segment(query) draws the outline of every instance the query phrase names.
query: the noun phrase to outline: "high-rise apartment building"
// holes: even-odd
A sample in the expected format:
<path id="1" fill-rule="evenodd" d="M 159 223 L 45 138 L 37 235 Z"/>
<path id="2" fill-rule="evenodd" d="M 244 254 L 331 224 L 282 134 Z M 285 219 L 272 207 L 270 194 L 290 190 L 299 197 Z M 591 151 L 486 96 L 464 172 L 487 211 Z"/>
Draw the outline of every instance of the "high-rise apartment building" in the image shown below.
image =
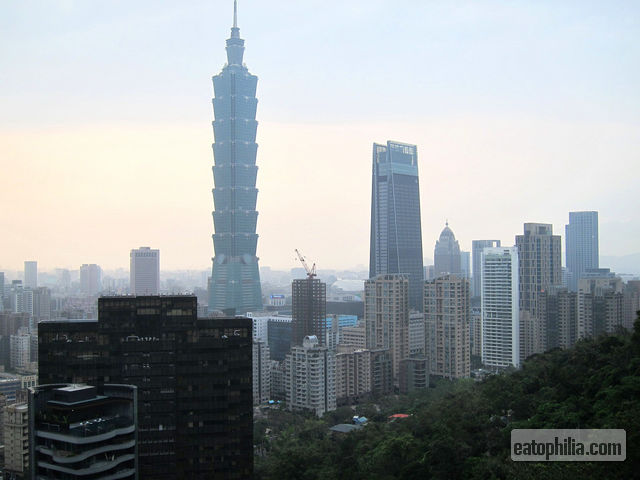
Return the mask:
<path id="1" fill-rule="evenodd" d="M 137 433 L 137 414 L 136 387 L 129 385 L 102 385 L 99 389 L 93 386 L 81 385 L 40 385 L 29 392 L 29 417 L 33 419 L 29 435 L 29 454 L 31 478 L 80 480 L 90 478 L 134 480 L 138 478 L 136 441 Z"/>
<path id="2" fill-rule="evenodd" d="M 160 271 L 159 250 L 148 247 L 141 247 L 138 249 L 132 249 L 130 253 L 130 290 L 132 295 L 140 296 L 143 295 L 158 295 L 160 290 Z"/>
<path id="3" fill-rule="evenodd" d="M 353 345 L 338 345 L 336 353 L 336 381 L 335 379 L 337 404 L 342 405 L 357 403 L 367 396 L 371 394 L 372 384 L 371 350 L 360 348 Z"/>
<path id="4" fill-rule="evenodd" d="M 599 245 L 598 222 L 598 211 L 581 211 L 579 212 L 569 212 L 569 224 L 565 226 L 566 238 L 566 265 L 568 272 L 568 288 L 572 291 L 577 292 L 579 281 L 584 273 L 589 270 L 599 268 Z"/>
<path id="5" fill-rule="evenodd" d="M 634 323 L 637 318 L 640 311 L 640 280 L 630 280 L 625 284 L 623 294 L 624 294 L 623 311 L 623 326 L 629 330 L 634 329 Z"/>
<path id="6" fill-rule="evenodd" d="M 336 410 L 336 390 L 335 386 L 336 370 L 336 357 L 335 352 L 321 345 L 315 336 L 306 336 L 301 345 L 292 346 L 290 353 L 285 357 L 285 387 L 288 410 L 309 410 L 314 412 L 318 417 L 322 417 L 325 412 Z"/>
<path id="7" fill-rule="evenodd" d="M 364 322 L 360 322 L 358 325 L 354 326 L 346 327 L 342 327 L 340 342 L 339 343 L 343 345 L 350 345 L 362 349 L 366 348 L 366 331 Z"/>
<path id="8" fill-rule="evenodd" d="M 417 312 L 411 312 L 409 316 L 409 357 L 415 357 L 419 356 L 423 358 L 426 354 L 425 337 L 425 315 Z"/>
<path id="9" fill-rule="evenodd" d="M 431 282 L 426 282 L 424 288 L 424 303 L 426 356 L 428 360 L 428 370 L 430 375 L 450 379 L 470 377 L 470 312 L 469 281 L 457 275 L 444 275 Z"/>
<path id="10" fill-rule="evenodd" d="M 578 322 L 576 335 L 578 339 L 597 336 L 606 333 L 612 334 L 619 328 L 624 326 L 624 304 L 623 283 L 621 279 L 606 269 L 600 269 L 583 275 L 578 284 Z"/>
<path id="11" fill-rule="evenodd" d="M 31 316 L 33 315 L 33 291 L 29 288 L 24 288 L 21 284 L 13 283 L 10 298 L 11 306 L 13 313 L 26 313 Z"/>
<path id="12" fill-rule="evenodd" d="M 38 287 L 38 276 L 37 261 L 24 261 L 24 287 L 34 290 Z"/>
<path id="13" fill-rule="evenodd" d="M 259 405 L 268 402 L 271 397 L 271 362 L 268 345 L 265 340 L 253 340 L 253 354 L 252 358 L 253 372 L 253 405 Z"/>
<path id="14" fill-rule="evenodd" d="M 3 478 L 12 479 L 24 479 L 28 473 L 29 467 L 29 424 L 28 407 L 27 403 L 15 403 L 7 405 L 4 409 L 3 417 L 4 437 L 4 474 Z"/>
<path id="15" fill-rule="evenodd" d="M 578 294 L 563 287 L 561 288 L 549 288 L 544 293 L 548 335 L 548 348 L 550 349 L 558 347 L 563 348 L 569 348 L 576 342 L 579 322 L 578 313 Z"/>
<path id="16" fill-rule="evenodd" d="M 520 363 L 519 303 L 519 278 L 518 251 L 516 247 L 488 247 L 483 250 L 481 266 L 482 278 L 481 308 L 482 320 L 482 362 L 486 367 L 505 368 L 511 366 L 519 367 Z"/>
<path id="17" fill-rule="evenodd" d="M 45 321 L 39 324 L 39 380 L 41 384 L 70 383 L 83 383 L 99 387 L 107 383 L 133 385 L 138 388 L 138 445 L 140 477 L 161 480 L 215 478 L 250 479 L 253 470 L 252 419 L 252 345 L 251 322 L 248 318 L 197 318 L 197 298 L 193 296 L 124 296 L 120 297 L 101 297 L 98 301 L 98 320 Z"/>
<path id="18" fill-rule="evenodd" d="M 544 352 L 548 344 L 546 318 L 542 293 L 550 288 L 562 285 L 561 254 L 561 239 L 559 235 L 553 235 L 553 229 L 551 224 L 532 223 L 524 223 L 524 235 L 516 235 L 516 246 L 518 250 L 520 301 L 520 348 L 521 362 L 531 355 Z"/>
<path id="19" fill-rule="evenodd" d="M 19 333 L 10 337 L 10 364 L 13 369 L 23 368 L 27 367 L 30 361 L 31 341 L 31 335 L 26 331 L 24 330 Z"/>
<path id="20" fill-rule="evenodd" d="M 256 96 L 257 76 L 250 74 L 243 62 L 244 40 L 240 38 L 234 1 L 234 20 L 230 38 L 226 40 L 227 63 L 219 74 L 213 77 L 214 95 L 213 103 L 214 115 L 213 127 L 215 140 L 213 144 L 214 162 L 213 170 L 214 182 L 213 196 L 214 204 L 213 218 L 215 231 L 213 235 L 214 253 L 211 280 L 209 284 L 209 311 L 220 311 L 242 314 L 248 311 L 257 311 L 262 309 L 262 299 L 258 263 L 256 226 L 258 214 L 256 210 L 257 193 L 256 184 L 257 169 L 256 162 L 257 147 L 256 138 L 257 125 L 256 116 L 257 100 Z"/>
<path id="21" fill-rule="evenodd" d="M 367 348 L 372 350 L 383 349 L 389 350 L 391 360 L 393 379 L 397 386 L 400 364 L 401 360 L 409 357 L 409 280 L 407 276 L 395 274 L 384 274 L 365 281 L 365 323 L 367 342 Z"/>
<path id="22" fill-rule="evenodd" d="M 326 284 L 319 279 L 309 275 L 307 278 L 293 280 L 292 285 L 292 345 L 301 345 L 305 337 L 310 336 L 315 336 L 321 346 L 324 344 L 325 339 L 326 317 Z"/>
<path id="23" fill-rule="evenodd" d="M 33 316 L 36 321 L 46 320 L 51 318 L 51 292 L 49 288 L 45 287 L 39 287 L 33 291 Z"/>
<path id="24" fill-rule="evenodd" d="M 409 303 L 411 308 L 420 311 L 422 307 L 423 262 L 419 187 L 417 153 L 417 146 L 388 141 L 386 145 L 373 144 L 373 163 L 372 186 L 369 277 L 373 278 L 382 274 L 403 274 L 409 279 Z"/>
<path id="25" fill-rule="evenodd" d="M 482 255 L 484 248 L 493 248 L 502 246 L 500 240 L 472 240 L 472 260 L 473 292 L 472 297 L 480 297 L 482 290 L 482 280 L 481 269 Z"/>
<path id="26" fill-rule="evenodd" d="M 436 278 L 442 275 L 449 274 L 461 275 L 461 255 L 459 243 L 455 238 L 453 231 L 449 227 L 447 221 L 445 226 L 434 248 L 434 266 Z"/>
<path id="27" fill-rule="evenodd" d="M 99 265 L 93 264 L 83 264 L 80 268 L 80 289 L 81 293 L 91 296 L 96 295 L 102 290 L 102 271 Z M 142 262 L 142 258 L 148 258 L 148 263 L 153 269 L 153 257 L 145 257 L 136 255 L 135 260 L 136 264 L 135 266 L 137 270 L 143 269 Z M 132 250 L 131 255 L 131 266 L 132 272 L 134 267 L 133 263 L 134 261 L 133 253 L 138 251 L 136 250 Z M 131 284 L 132 294 L 135 284 L 133 274 L 131 274 Z M 143 291 L 139 294 L 145 294 Z M 159 268 L 159 260 L 158 262 L 158 270 Z"/>

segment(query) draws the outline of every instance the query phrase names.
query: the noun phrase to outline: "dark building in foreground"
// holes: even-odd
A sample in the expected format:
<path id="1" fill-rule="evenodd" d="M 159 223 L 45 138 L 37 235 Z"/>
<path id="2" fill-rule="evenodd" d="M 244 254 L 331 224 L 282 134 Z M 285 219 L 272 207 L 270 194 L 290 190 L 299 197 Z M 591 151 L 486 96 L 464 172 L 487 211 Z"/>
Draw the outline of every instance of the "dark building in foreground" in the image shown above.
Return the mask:
<path id="1" fill-rule="evenodd" d="M 252 427 L 252 345 L 251 320 L 244 318 L 217 318 L 197 319 L 197 300 L 195 296 L 145 296 L 141 297 L 103 297 L 99 299 L 99 320 L 44 321 L 39 324 L 39 384 L 66 383 L 82 383 L 99 386 L 108 383 L 131 384 L 138 388 L 138 446 L 140 479 L 251 478 L 253 467 Z"/>
<path id="2" fill-rule="evenodd" d="M 31 389 L 29 395 L 29 455 L 31 478 L 69 480 L 91 478 L 108 478 L 128 480 L 138 480 L 136 443 L 137 427 L 136 386 L 107 384 L 100 386 L 71 385 L 42 385 Z"/>

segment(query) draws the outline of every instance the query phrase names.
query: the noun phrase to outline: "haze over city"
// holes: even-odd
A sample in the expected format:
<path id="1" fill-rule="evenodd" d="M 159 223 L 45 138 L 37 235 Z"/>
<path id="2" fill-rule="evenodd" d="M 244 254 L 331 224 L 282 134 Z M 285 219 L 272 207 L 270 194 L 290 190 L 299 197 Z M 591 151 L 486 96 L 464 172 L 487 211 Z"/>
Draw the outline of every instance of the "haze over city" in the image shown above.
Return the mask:
<path id="1" fill-rule="evenodd" d="M 636 186 L 640 168 L 638 3 L 558 2 L 419 2 L 361 1 L 255 2 L 241 1 L 238 21 L 246 41 L 245 62 L 258 77 L 258 253 L 260 265 L 287 269 L 297 265 L 293 250 L 299 248 L 322 268 L 346 268 L 368 264 L 371 187 L 371 144 L 391 139 L 418 145 L 423 247 L 427 258 L 447 219 L 466 251 L 474 238 L 497 238 L 511 246 L 525 221 L 550 223 L 563 236 L 569 210 L 598 210 L 600 215 L 600 249 L 602 256 L 636 254 L 640 226 Z M 4 180 L 1 191 L 4 256 L 0 269 L 21 269 L 24 259 L 37 259 L 42 269 L 96 263 L 105 268 L 127 267 L 130 249 L 147 244 L 162 251 L 162 269 L 210 269 L 212 252 L 212 77 L 225 62 L 224 43 L 230 24 L 229 1 L 196 1 L 185 4 L 149 2 L 22 2 L 5 3 L 0 20 L 1 97 L 0 134 Z"/>

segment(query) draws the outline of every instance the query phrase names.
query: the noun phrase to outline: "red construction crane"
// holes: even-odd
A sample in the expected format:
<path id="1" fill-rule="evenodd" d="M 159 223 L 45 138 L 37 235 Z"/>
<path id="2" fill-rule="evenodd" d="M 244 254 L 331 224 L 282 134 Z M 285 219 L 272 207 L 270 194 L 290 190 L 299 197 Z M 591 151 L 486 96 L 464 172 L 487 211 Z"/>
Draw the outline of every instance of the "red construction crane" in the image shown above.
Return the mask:
<path id="1" fill-rule="evenodd" d="M 315 262 L 310 270 L 307 264 L 305 258 L 296 248 L 295 251 L 300 261 L 304 267 L 306 271 L 308 278 L 312 278 L 316 276 L 316 267 Z"/>

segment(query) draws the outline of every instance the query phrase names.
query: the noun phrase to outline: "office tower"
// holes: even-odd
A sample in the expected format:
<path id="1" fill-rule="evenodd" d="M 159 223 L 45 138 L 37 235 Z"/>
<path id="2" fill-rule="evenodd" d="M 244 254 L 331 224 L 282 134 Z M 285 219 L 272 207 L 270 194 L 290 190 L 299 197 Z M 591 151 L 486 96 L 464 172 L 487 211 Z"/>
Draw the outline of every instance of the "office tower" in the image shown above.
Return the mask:
<path id="1" fill-rule="evenodd" d="M 136 445 L 137 419 L 136 386 L 103 384 L 99 390 L 96 386 L 80 385 L 59 385 L 42 385 L 31 390 L 29 394 L 29 418 L 33 419 L 29 437 L 29 453 L 31 478 L 80 480 L 88 478 L 112 478 L 133 480 L 138 478 Z"/>
<path id="2" fill-rule="evenodd" d="M 322 346 L 324 343 L 324 336 L 326 324 L 326 284 L 313 276 L 309 275 L 306 279 L 297 279 L 292 282 L 292 345 L 302 345 L 303 339 L 307 336 L 315 336 Z"/>
<path id="3" fill-rule="evenodd" d="M 516 247 L 488 247 L 483 250 L 481 265 L 482 285 L 481 299 L 482 329 L 482 362 L 486 367 L 503 368 L 511 366 L 519 367 L 520 363 L 519 304 L 519 277 L 518 252 Z"/>
<path id="4" fill-rule="evenodd" d="M 16 403 L 5 406 L 3 417 L 4 431 L 4 473 L 3 478 L 12 479 L 23 479 L 28 472 L 29 468 L 29 424 L 28 407 L 27 403 Z"/>
<path id="5" fill-rule="evenodd" d="M 336 364 L 335 352 L 321 345 L 315 336 L 306 336 L 301 345 L 292 346 L 290 354 L 285 357 L 285 383 L 287 406 L 288 410 L 309 410 L 314 412 L 318 417 L 322 417 L 326 412 L 336 410 L 335 372 Z"/>
<path id="6" fill-rule="evenodd" d="M 530 223 L 524 223 L 524 235 L 516 235 L 516 246 L 518 250 L 520 301 L 520 348 L 521 362 L 531 355 L 544 352 L 548 345 L 546 319 L 541 294 L 548 289 L 562 284 L 561 259 L 561 239 L 559 235 L 553 235 L 552 224 Z"/>
<path id="7" fill-rule="evenodd" d="M 582 211 L 580 212 L 569 212 L 569 224 L 566 225 L 566 265 L 568 272 L 568 286 L 571 291 L 577 291 L 579 281 L 583 273 L 591 269 L 599 268 L 598 211 Z"/>
<path id="8" fill-rule="evenodd" d="M 284 360 L 285 356 L 290 350 L 292 343 L 292 318 L 287 316 L 274 316 L 268 319 L 268 329 L 267 331 L 268 343 L 271 359 L 276 360 L 280 362 Z"/>
<path id="9" fill-rule="evenodd" d="M 24 287 L 28 288 L 33 290 L 37 288 L 38 284 L 38 278 L 37 261 L 24 261 Z"/>
<path id="10" fill-rule="evenodd" d="M 146 247 L 141 247 L 138 249 L 132 249 L 130 253 L 130 291 L 132 295 L 158 295 L 160 290 L 159 283 L 159 250 Z"/>
<path id="11" fill-rule="evenodd" d="M 336 396 L 338 405 L 347 405 L 358 403 L 371 394 L 372 384 L 371 351 L 367 349 L 359 348 L 353 345 L 338 345 L 336 353 Z"/>
<path id="12" fill-rule="evenodd" d="M 617 329 L 624 325 L 624 303 L 623 284 L 621 279 L 607 269 L 599 269 L 583 273 L 582 277 L 578 283 L 578 323 L 576 335 L 578 339 L 597 336 L 606 333 L 615 333 Z"/>
<path id="13" fill-rule="evenodd" d="M 214 252 L 211 281 L 209 287 L 209 311 L 222 311 L 241 314 L 262 308 L 262 300 L 258 262 L 256 254 L 258 236 L 256 232 L 257 215 L 256 204 L 257 199 L 256 178 L 257 174 L 256 157 L 257 152 L 256 135 L 257 126 L 256 117 L 257 100 L 256 95 L 257 77 L 251 74 L 243 63 L 244 40 L 240 38 L 234 1 L 234 20 L 230 38 L 226 41 L 227 63 L 219 74 L 213 77 L 214 95 L 213 103 L 214 115 L 213 127 L 215 140 L 213 145 L 214 161 L 213 173 L 214 179 L 213 197 L 214 201 L 213 219 L 215 232 L 213 236 Z"/>
<path id="14" fill-rule="evenodd" d="M 367 341 L 367 349 L 388 349 L 391 357 L 392 371 L 394 381 L 397 386 L 400 364 L 400 360 L 409 357 L 409 282 L 408 276 L 386 274 L 388 275 L 380 275 L 365 281 L 365 321 Z"/>
<path id="15" fill-rule="evenodd" d="M 39 380 L 41 384 L 68 383 L 83 383 L 99 387 L 107 382 L 138 386 L 138 445 L 140 477 L 160 480 L 182 478 L 250 478 L 253 468 L 252 425 L 252 345 L 251 320 L 244 318 L 197 318 L 197 298 L 193 296 L 121 296 L 98 298 L 98 320 L 45 321 L 39 324 Z"/>
<path id="16" fill-rule="evenodd" d="M 481 269 L 482 255 L 484 248 L 493 248 L 502 246 L 500 240 L 472 240 L 472 263 L 473 271 L 472 269 L 473 281 L 473 297 L 480 297 L 482 290 L 482 280 Z"/>
<path id="17" fill-rule="evenodd" d="M 425 283 L 424 290 L 425 339 L 429 374 L 438 377 L 452 379 L 470 377 L 470 314 L 469 281 L 456 275 L 444 275 L 433 281 Z"/>
<path id="18" fill-rule="evenodd" d="M 460 251 L 460 268 L 461 274 L 464 278 L 471 279 L 471 253 L 466 251 Z"/>
<path id="19" fill-rule="evenodd" d="M 81 293 L 91 296 L 96 295 L 102 290 L 102 271 L 99 265 L 93 264 L 83 264 L 80 268 L 80 289 Z M 131 284 L 132 294 L 135 283 L 133 274 L 134 264 L 138 271 L 147 267 L 147 265 L 143 266 L 144 261 L 142 259 L 147 258 L 146 263 L 151 265 L 153 268 L 153 257 L 136 256 L 134 261 L 134 252 L 139 252 L 135 250 L 132 250 L 131 255 Z M 157 250 L 152 251 L 157 253 Z"/>
<path id="20" fill-rule="evenodd" d="M 449 274 L 461 275 L 462 270 L 460 265 L 461 255 L 459 243 L 455 238 L 453 231 L 449 227 L 446 221 L 446 225 L 441 233 L 439 239 L 436 243 L 434 251 L 434 266 L 436 278 L 442 275 Z"/>
<path id="21" fill-rule="evenodd" d="M 382 274 L 405 274 L 409 280 L 409 306 L 419 312 L 422 308 L 423 262 L 419 186 L 417 156 L 417 146 L 388 141 L 386 145 L 373 144 L 373 162 L 372 185 L 369 277 L 373 278 Z"/>
<path id="22" fill-rule="evenodd" d="M 253 339 L 253 356 L 252 360 L 253 370 L 253 405 L 259 405 L 268 402 L 271 397 L 271 362 L 268 345 L 265 341 Z"/>

